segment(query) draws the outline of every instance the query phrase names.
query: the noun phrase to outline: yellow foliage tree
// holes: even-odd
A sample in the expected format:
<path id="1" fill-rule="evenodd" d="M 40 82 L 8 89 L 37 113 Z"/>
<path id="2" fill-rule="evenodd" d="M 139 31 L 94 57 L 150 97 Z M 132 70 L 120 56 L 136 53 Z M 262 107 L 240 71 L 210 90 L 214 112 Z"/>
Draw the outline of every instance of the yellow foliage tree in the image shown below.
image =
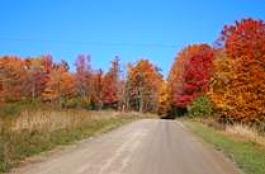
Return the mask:
<path id="1" fill-rule="evenodd" d="M 170 109 L 170 94 L 169 87 L 167 81 L 163 81 L 162 80 L 161 85 L 159 92 L 159 98 L 158 113 L 162 118 L 167 117 L 169 113 Z"/>
<path id="2" fill-rule="evenodd" d="M 152 64 L 148 60 L 142 59 L 134 66 L 129 67 L 127 85 L 127 92 L 130 105 L 130 108 L 137 110 L 141 112 L 156 112 L 157 110 L 159 98 L 159 91 L 162 79 L 163 79 L 161 73 L 160 75 L 159 69 Z"/>

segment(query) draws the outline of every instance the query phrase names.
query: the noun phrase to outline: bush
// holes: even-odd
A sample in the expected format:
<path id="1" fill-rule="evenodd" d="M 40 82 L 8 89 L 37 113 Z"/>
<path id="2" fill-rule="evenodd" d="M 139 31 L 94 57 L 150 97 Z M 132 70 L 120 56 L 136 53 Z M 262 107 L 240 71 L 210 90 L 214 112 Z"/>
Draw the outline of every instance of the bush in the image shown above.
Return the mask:
<path id="1" fill-rule="evenodd" d="M 31 101 L 19 101 L 21 102 L 9 103 L 5 104 L 2 106 L 0 106 L 0 116 L 1 118 L 6 117 L 15 117 L 19 115 L 22 111 L 29 110 L 33 111 L 38 110 L 38 109 L 43 107 L 41 103 L 38 101 L 33 102 Z"/>
<path id="2" fill-rule="evenodd" d="M 91 102 L 87 99 L 75 98 L 71 98 L 73 99 L 65 99 L 62 104 L 62 107 L 65 108 L 77 108 L 90 109 Z"/>
<path id="3" fill-rule="evenodd" d="M 198 98 L 197 98 L 188 109 L 188 115 L 194 117 L 200 117 L 211 116 L 213 113 L 213 107 L 211 102 L 207 96 L 202 96 Z"/>

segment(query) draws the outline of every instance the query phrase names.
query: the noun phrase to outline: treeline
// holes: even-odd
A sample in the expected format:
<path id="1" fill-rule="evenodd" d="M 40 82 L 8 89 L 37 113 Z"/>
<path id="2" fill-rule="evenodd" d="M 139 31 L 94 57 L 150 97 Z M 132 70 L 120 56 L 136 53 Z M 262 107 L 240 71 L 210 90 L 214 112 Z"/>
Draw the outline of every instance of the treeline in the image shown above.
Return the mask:
<path id="1" fill-rule="evenodd" d="M 76 59 L 75 66 L 76 68 L 75 73 L 70 72 L 68 63 L 63 60 L 59 63 L 55 63 L 50 55 L 36 58 L 22 58 L 11 56 L 0 57 L 0 94 L 2 108 L 11 103 L 21 103 L 21 102 L 46 104 L 58 108 L 82 108 L 95 110 L 108 109 L 131 110 L 135 110 L 143 112 L 155 112 L 158 105 L 158 93 L 159 87 L 162 81 L 162 76 L 157 68 L 147 60 L 141 60 L 134 65 L 129 65 L 128 68 L 127 78 L 121 78 L 121 73 L 119 59 L 117 56 L 112 62 L 109 71 L 105 73 L 101 70 L 94 70 L 91 66 L 89 56 L 81 55 Z"/>
<path id="2" fill-rule="evenodd" d="M 135 63 L 128 65 L 125 77 L 121 76 L 120 63 L 117 57 L 113 60 L 109 71 L 104 73 L 102 70 L 95 70 L 91 66 L 89 57 L 82 55 L 77 58 L 75 65 L 76 69 L 74 73 L 69 71 L 69 67 L 67 62 L 55 63 L 50 55 L 37 58 L 29 58 L 25 59 L 16 57 L 8 56 L 0 58 L 0 87 L 1 105 L 23 101 L 40 102 L 49 105 L 64 108 L 73 108 L 80 107 L 90 109 L 99 109 L 110 108 L 120 110 L 134 110 L 142 112 L 157 112 L 163 116 L 168 116 L 179 115 L 187 113 L 194 116 L 211 115 L 215 115 L 222 120 L 250 122 L 265 121 L 265 25 L 264 21 L 251 19 L 244 19 L 232 25 L 225 26 L 216 42 L 213 46 L 205 44 L 198 44 L 190 45 L 180 51 L 177 56 L 167 79 L 163 78 L 158 68 L 146 59 L 142 59 Z"/>

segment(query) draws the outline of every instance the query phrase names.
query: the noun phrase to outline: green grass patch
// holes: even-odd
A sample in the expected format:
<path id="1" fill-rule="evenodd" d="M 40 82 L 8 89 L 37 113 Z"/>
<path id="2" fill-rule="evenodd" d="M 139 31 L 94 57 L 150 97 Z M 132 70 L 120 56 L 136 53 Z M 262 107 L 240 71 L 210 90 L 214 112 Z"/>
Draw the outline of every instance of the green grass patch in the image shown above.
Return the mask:
<path id="1" fill-rule="evenodd" d="M 228 135 L 223 132 L 207 126 L 195 121 L 187 121 L 186 124 L 192 131 L 207 142 L 213 145 L 219 150 L 223 152 L 234 161 L 235 161 L 238 166 L 244 173 L 249 174 L 265 174 L 265 147 L 259 145 L 254 142 L 242 139 L 237 138 L 230 135 Z"/>
<path id="2" fill-rule="evenodd" d="M 51 150 L 60 145 L 66 145 L 71 144 L 77 141 L 102 133 L 106 132 L 125 124 L 130 122 L 136 119 L 135 117 L 128 117 L 122 116 L 120 117 L 101 118 L 94 120 L 89 121 L 91 122 L 86 122 L 75 127 L 70 127 L 63 129 L 56 130 L 51 132 L 37 131 L 27 131 L 27 130 L 16 133 L 9 131 L 3 131 L 0 135 L 0 173 L 5 172 L 18 165 L 20 161 L 24 160 L 26 158 L 31 156 L 36 155 L 42 152 Z"/>

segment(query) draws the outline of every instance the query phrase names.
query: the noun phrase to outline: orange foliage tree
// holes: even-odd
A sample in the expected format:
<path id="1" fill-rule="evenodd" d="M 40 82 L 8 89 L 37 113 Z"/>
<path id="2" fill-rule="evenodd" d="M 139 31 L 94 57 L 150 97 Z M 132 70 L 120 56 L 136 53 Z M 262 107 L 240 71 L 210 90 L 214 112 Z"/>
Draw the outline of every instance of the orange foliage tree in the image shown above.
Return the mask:
<path id="1" fill-rule="evenodd" d="M 48 76 L 51 70 L 53 65 L 52 58 L 51 56 L 42 56 L 44 57 L 33 58 L 29 58 L 25 60 L 26 78 L 24 82 L 24 94 L 27 95 L 28 99 L 31 99 L 33 102 L 36 98 L 37 99 L 39 100 L 41 97 L 41 95 L 44 91 L 46 87 L 46 85 L 49 79 L 48 80 Z"/>
<path id="2" fill-rule="evenodd" d="M 210 95 L 213 102 L 220 115 L 224 118 L 229 119 L 233 121 L 254 122 L 265 120 L 265 45 L 265 24 L 261 21 L 256 21 L 252 19 L 246 19 L 235 23 L 235 25 L 225 27 L 221 37 L 224 42 L 225 48 L 224 53 L 215 60 L 215 72 L 209 95 Z"/>
<path id="3" fill-rule="evenodd" d="M 17 57 L 4 57 L 0 59 L 0 63 L 1 83 L 1 87 L 2 89 L 1 94 L 3 98 L 1 99 L 7 102 L 11 102 L 23 100 L 26 96 L 25 97 L 24 89 L 26 77 L 26 66 L 25 61 Z"/>
<path id="4" fill-rule="evenodd" d="M 163 80 L 161 83 L 160 89 L 159 92 L 159 99 L 158 110 L 158 114 L 162 117 L 168 117 L 168 115 L 170 111 L 171 107 L 170 104 L 169 87 L 167 81 Z"/>
<path id="5" fill-rule="evenodd" d="M 44 101 L 49 102 L 62 106 L 64 105 L 66 101 L 75 96 L 76 93 L 75 88 L 75 81 L 74 76 L 70 73 L 68 71 L 69 67 L 68 66 L 65 62 L 62 62 L 62 64 L 56 65 L 52 70 L 49 75 L 49 79 L 47 83 L 47 85 L 42 95 Z"/>
<path id="6" fill-rule="evenodd" d="M 141 112 L 145 112 L 149 111 L 152 112 L 156 112 L 159 104 L 159 93 L 162 80 L 162 75 L 160 74 L 159 69 L 152 64 L 148 60 L 142 59 L 134 66 L 130 66 L 128 72 L 128 78 L 126 88 L 127 91 L 130 108 L 133 109 L 137 110 Z"/>

